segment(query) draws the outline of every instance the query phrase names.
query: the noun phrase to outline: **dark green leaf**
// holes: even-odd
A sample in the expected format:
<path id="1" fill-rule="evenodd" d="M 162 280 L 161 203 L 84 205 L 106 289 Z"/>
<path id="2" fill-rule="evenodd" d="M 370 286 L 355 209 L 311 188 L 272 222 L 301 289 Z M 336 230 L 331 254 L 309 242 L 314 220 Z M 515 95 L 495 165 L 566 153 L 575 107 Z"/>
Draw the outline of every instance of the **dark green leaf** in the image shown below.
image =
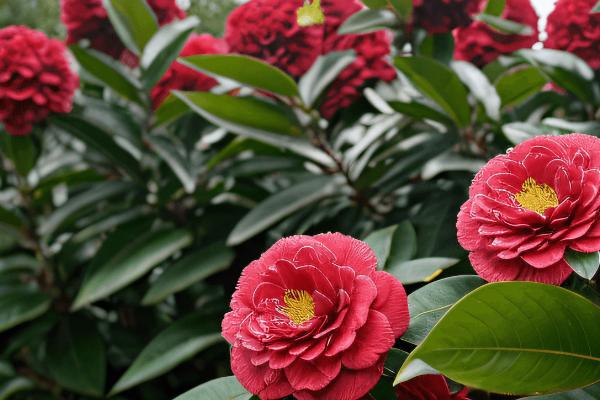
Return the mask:
<path id="1" fill-rule="evenodd" d="M 577 389 L 572 391 L 549 395 L 538 396 L 534 396 L 523 398 L 529 400 L 596 400 L 600 398 L 600 384 L 596 384 L 582 389 Z"/>
<path id="2" fill-rule="evenodd" d="M 103 0 L 104 7 L 115 30 L 124 44 L 133 52 L 138 55 L 141 55 L 146 45 L 157 31 L 159 27 L 156 17 L 145 0 Z"/>
<path id="3" fill-rule="evenodd" d="M 37 271 L 40 267 L 40 262 L 34 257 L 30 255 L 26 254 L 15 254 L 11 255 L 3 256 L 0 259 L 0 274 L 11 271 L 20 270 Z"/>
<path id="4" fill-rule="evenodd" d="M 186 193 L 193 193 L 196 188 L 196 178 L 188 162 L 184 157 L 184 155 L 168 137 L 155 135 L 147 135 L 145 138 L 152 150 L 156 152 L 167 164 L 180 181 L 183 186 Z"/>
<path id="5" fill-rule="evenodd" d="M 410 0 L 387 0 L 398 13 L 400 15 L 404 18 L 405 21 L 410 21 L 412 16 L 413 6 L 413 2 Z"/>
<path id="6" fill-rule="evenodd" d="M 344 22 L 338 30 L 338 34 L 342 35 L 349 34 L 362 34 L 377 31 L 386 28 L 391 28 L 398 24 L 398 21 L 394 13 L 386 9 L 380 9 L 369 9 L 361 10 L 353 14 L 348 18 Z"/>
<path id="7" fill-rule="evenodd" d="M 29 379 L 20 376 L 16 376 L 6 380 L 3 380 L 0 386 L 0 399 L 3 400 L 14 398 L 16 398 L 12 396 L 20 392 L 32 390 L 36 388 L 36 384 Z"/>
<path id="8" fill-rule="evenodd" d="M 577 274 L 586 279 L 591 280 L 596 274 L 600 266 L 600 252 L 586 253 L 578 252 L 570 249 L 569 248 L 565 254 L 565 259 L 569 265 Z"/>
<path id="9" fill-rule="evenodd" d="M 494 29 L 502 33 L 528 36 L 533 34 L 534 30 L 530 26 L 496 16 L 483 13 L 476 16 L 475 19 L 485 23 Z"/>
<path id="10" fill-rule="evenodd" d="M 545 394 L 575 389 L 594 383 L 600 379 L 600 343 L 596 338 L 600 336 L 600 309 L 584 298 L 560 287 L 528 282 L 504 282 L 485 285 L 473 291 L 453 306 L 435 326 L 427 337 L 411 354 L 396 378 L 395 384 L 415 376 L 409 373 L 411 364 L 427 364 L 455 381 L 470 387 L 497 393 L 526 394 Z"/>
<path id="11" fill-rule="evenodd" d="M 17 288 L 4 293 L 0 297 L 0 332 L 4 331 L 22 323 L 38 317 L 43 314 L 49 309 L 50 303 L 50 299 L 47 294 L 23 288 Z"/>
<path id="12" fill-rule="evenodd" d="M 300 96 L 307 107 L 313 107 L 329 86 L 338 76 L 343 70 L 355 61 L 356 55 L 352 49 L 347 51 L 338 51 L 329 53 L 318 58 L 300 80 L 299 85 Z"/>
<path id="13" fill-rule="evenodd" d="M 36 163 L 38 150 L 37 152 L 32 136 L 20 136 L 4 135 L 1 140 L 6 141 L 7 155 L 12 161 L 16 171 L 20 176 L 25 176 L 32 170 Z"/>
<path id="14" fill-rule="evenodd" d="M 452 120 L 447 115 L 428 105 L 420 103 L 415 101 L 408 103 L 397 101 L 389 101 L 389 106 L 396 111 L 402 114 L 419 119 L 428 119 L 446 124 L 452 123 Z"/>
<path id="15" fill-rule="evenodd" d="M 500 118 L 500 114 L 501 98 L 494 87 L 480 70 L 472 64 L 464 61 L 454 61 L 451 65 L 452 68 L 457 74 L 463 83 L 468 87 L 475 99 L 481 103 L 484 107 L 488 116 L 497 122 Z"/>
<path id="16" fill-rule="evenodd" d="M 484 10 L 484 14 L 499 17 L 501 16 L 505 8 L 506 2 L 506 0 L 488 0 L 488 1 Z"/>
<path id="17" fill-rule="evenodd" d="M 174 323 L 155 337 L 142 351 L 127 370 L 121 377 L 111 390 L 110 395 L 121 392 L 148 380 L 161 375 L 172 369 L 181 363 L 189 359 L 199 352 L 208 347 L 223 340 L 218 322 L 202 314 L 195 314 L 182 319 Z"/>
<path id="18" fill-rule="evenodd" d="M 244 388 L 237 380 L 234 376 L 230 376 L 212 380 L 201 385 L 175 398 L 174 400 L 249 400 L 252 398 L 252 394 L 248 393 Z"/>
<path id="19" fill-rule="evenodd" d="M 281 70 L 261 60 L 247 56 L 231 54 L 232 55 L 197 55 L 184 58 L 179 61 L 184 64 L 200 72 L 206 72 L 233 80 L 248 86 L 284 96 L 298 96 L 298 89 L 295 82 L 291 77 Z"/>
<path id="20" fill-rule="evenodd" d="M 233 260 L 234 254 L 231 249 L 221 244 L 215 244 L 194 252 L 184 257 L 169 267 L 157 278 L 143 298 L 142 303 L 146 305 L 158 303 L 168 296 L 182 290 L 207 277 L 228 268 Z"/>
<path id="21" fill-rule="evenodd" d="M 418 47 L 418 55 L 429 57 L 439 61 L 444 64 L 448 64 L 452 61 L 454 53 L 454 40 L 451 33 L 443 33 L 439 34 L 430 34 L 425 37 L 423 41 L 421 41 Z"/>
<path id="22" fill-rule="evenodd" d="M 392 238 L 391 246 L 388 259 L 387 258 L 386 266 L 390 266 L 397 265 L 402 262 L 410 260 L 417 254 L 417 238 L 415 230 L 412 224 L 408 221 L 405 221 L 397 225 L 397 227 Z"/>
<path id="23" fill-rule="evenodd" d="M 172 122 L 183 115 L 189 111 L 189 107 L 182 101 L 178 98 L 173 95 L 174 94 L 169 94 L 167 98 L 161 103 L 154 113 L 154 127 L 163 125 Z"/>
<path id="24" fill-rule="evenodd" d="M 394 234 L 397 228 L 397 225 L 392 225 L 392 226 L 375 231 L 368 235 L 364 240 L 374 252 L 376 256 L 378 264 L 378 268 L 381 269 L 386 265 L 387 259 L 390 253 L 390 251 Z"/>
<path id="25" fill-rule="evenodd" d="M 497 91 L 500 97 L 502 106 L 505 107 L 518 104 L 539 92 L 543 86 L 547 83 L 547 80 L 541 72 L 536 68 L 532 67 L 526 68 L 519 68 L 502 75 L 495 84 Z"/>
<path id="26" fill-rule="evenodd" d="M 445 258 L 433 257 L 431 258 L 422 258 L 391 265 L 390 264 L 386 265 L 386 270 L 393 275 L 404 284 L 410 284 L 422 282 L 430 282 L 441 273 L 445 269 L 457 264 L 460 260 L 452 258 Z"/>

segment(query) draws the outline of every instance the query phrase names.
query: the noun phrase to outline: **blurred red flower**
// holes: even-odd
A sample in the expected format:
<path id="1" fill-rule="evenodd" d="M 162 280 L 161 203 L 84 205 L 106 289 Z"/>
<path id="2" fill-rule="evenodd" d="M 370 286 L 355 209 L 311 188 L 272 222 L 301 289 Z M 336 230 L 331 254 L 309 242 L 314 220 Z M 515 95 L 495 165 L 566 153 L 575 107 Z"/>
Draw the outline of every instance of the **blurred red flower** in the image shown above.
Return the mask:
<path id="1" fill-rule="evenodd" d="M 473 21 L 471 16 L 480 11 L 482 4 L 482 0 L 413 0 L 413 22 L 414 26 L 422 28 L 431 33 L 442 33 L 451 32 L 454 28 L 467 26 Z"/>
<path id="2" fill-rule="evenodd" d="M 525 280 L 559 285 L 573 272 L 563 257 L 567 248 L 582 252 L 594 252 L 600 250 L 600 156 L 600 139 L 585 134 L 570 134 L 556 137 L 541 136 L 525 141 L 506 154 L 496 156 L 476 174 L 470 189 L 470 198 L 461 208 L 457 223 L 459 243 L 467 250 L 471 252 L 469 257 L 476 272 L 483 278 L 489 281 Z"/>
<path id="3" fill-rule="evenodd" d="M 585 60 L 594 69 L 600 69 L 600 13 L 591 13 L 591 9 L 596 5 L 596 0 L 559 0 L 553 12 L 549 15 L 546 28 L 548 37 L 544 44 L 545 47 L 555 49 L 571 52 Z"/>
<path id="4" fill-rule="evenodd" d="M 422 375 L 400 384 L 395 387 L 396 395 L 399 400 L 467 400 L 468 388 L 465 388 L 459 392 L 455 393 L 451 393 L 445 378 L 441 375 Z"/>
<path id="5" fill-rule="evenodd" d="M 357 0 L 322 0 L 321 5 L 326 17 L 325 24 L 303 28 L 297 25 L 296 10 L 303 5 L 303 0 L 251 0 L 232 11 L 227 20 L 225 38 L 232 52 L 254 56 L 280 68 L 296 78 L 301 77 L 312 65 L 319 56 L 334 51 L 354 49 L 358 58 L 340 74 L 327 93 L 325 101 L 321 111 L 325 117 L 330 118 L 340 109 L 347 107 L 356 101 L 360 96 L 360 89 L 371 80 L 392 80 L 396 75 L 394 68 L 384 59 L 390 52 L 391 37 L 388 32 L 382 31 L 361 35 L 338 35 L 337 30 L 348 17 L 363 7 Z"/>
<path id="6" fill-rule="evenodd" d="M 151 92 L 153 107 L 156 108 L 162 103 L 172 90 L 201 91 L 208 91 L 217 84 L 217 81 L 213 78 L 183 65 L 178 62 L 174 62 Z M 204 54 L 220 54 L 227 53 L 227 45 L 223 40 L 215 38 L 209 34 L 193 34 L 188 40 L 180 54 L 181 57 Z"/>
<path id="7" fill-rule="evenodd" d="M 125 48 L 118 37 L 111 24 L 108 18 L 107 12 L 102 4 L 102 0 L 61 0 L 61 18 L 67 29 L 67 44 L 73 44 L 85 39 L 89 40 L 90 47 L 109 55 L 114 58 L 118 59 L 122 54 Z M 171 22 L 176 19 L 181 19 L 185 17 L 185 13 L 177 5 L 175 0 L 147 0 L 149 5 L 157 16 L 158 21 L 161 26 Z"/>
<path id="8" fill-rule="evenodd" d="M 280 240 L 259 258 L 244 269 L 231 302 L 232 311 L 226 314 L 222 324 L 224 338 L 232 344 L 231 361 L 232 370 L 244 387 L 262 399 L 278 399 L 292 394 L 299 400 L 333 399 L 356 400 L 366 394 L 377 382 L 382 374 L 386 353 L 407 328 L 409 320 L 406 294 L 401 283 L 390 274 L 376 270 L 377 261 L 373 252 L 364 242 L 336 233 L 313 236 L 294 236 Z"/>
<path id="9" fill-rule="evenodd" d="M 507 0 L 502 17 L 506 19 L 530 26 L 534 32 L 530 35 L 505 34 L 493 29 L 483 22 L 477 21 L 467 27 L 459 28 L 454 31 L 455 45 L 454 59 L 468 61 L 481 67 L 497 59 L 500 55 L 509 54 L 520 49 L 532 47 L 538 40 L 538 16 L 529 0 Z"/>
<path id="10" fill-rule="evenodd" d="M 58 40 L 48 38 L 44 33 L 21 26 L 10 26 L 0 30 L 0 119 L 9 133 L 13 135 L 26 135 L 32 130 L 33 124 L 43 121 L 51 112 L 58 113 L 66 113 L 71 111 L 73 94 L 79 85 L 78 76 L 71 70 L 67 56 L 65 45 Z"/>

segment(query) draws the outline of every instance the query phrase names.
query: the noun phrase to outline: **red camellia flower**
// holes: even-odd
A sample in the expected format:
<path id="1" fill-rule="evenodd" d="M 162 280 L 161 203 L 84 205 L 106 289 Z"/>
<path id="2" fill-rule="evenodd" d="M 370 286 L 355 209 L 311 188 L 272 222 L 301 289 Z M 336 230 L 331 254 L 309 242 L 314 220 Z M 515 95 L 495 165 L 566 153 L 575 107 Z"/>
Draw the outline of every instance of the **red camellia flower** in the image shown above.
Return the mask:
<path id="1" fill-rule="evenodd" d="M 459 243 L 467 250 L 471 252 L 469 257 L 474 268 L 481 277 L 489 281 L 525 280 L 551 284 L 561 284 L 573 271 L 563 258 L 567 248 L 582 252 L 594 252 L 600 250 L 600 139 L 585 134 L 571 134 L 556 137 L 541 136 L 525 141 L 506 154 L 497 156 L 481 169 L 474 179 L 470 189 L 470 198 L 461 208 L 457 223 Z"/>
<path id="2" fill-rule="evenodd" d="M 459 392 L 455 393 L 451 393 L 445 378 L 441 375 L 422 375 L 402 383 L 395 387 L 395 390 L 398 400 L 467 400 L 468 388 L 465 388 Z"/>
<path id="3" fill-rule="evenodd" d="M 79 79 L 72 71 L 67 58 L 65 45 L 58 40 L 48 38 L 44 33 L 21 26 L 11 26 L 0 30 L 0 119 L 9 133 L 13 135 L 24 135 L 30 133 L 34 124 L 45 119 L 50 112 L 59 113 L 66 113 L 71 111 L 73 94 L 79 85 Z"/>
<path id="4" fill-rule="evenodd" d="M 455 45 L 455 59 L 468 61 L 481 67 L 497 59 L 500 55 L 509 54 L 522 48 L 530 48 L 537 42 L 538 34 L 538 16 L 529 0 L 507 0 L 502 17 L 506 19 L 530 26 L 533 30 L 532 35 L 505 34 L 495 30 L 483 22 L 477 21 L 467 27 L 459 28 L 454 31 Z"/>
<path id="5" fill-rule="evenodd" d="M 407 328 L 409 320 L 406 294 L 401 283 L 388 273 L 376 270 L 377 259 L 366 243 L 337 233 L 329 233 L 315 236 L 294 236 L 280 240 L 259 258 L 244 269 L 231 302 L 232 311 L 226 314 L 222 324 L 224 338 L 232 344 L 231 365 L 233 372 L 244 387 L 262 399 L 278 399 L 292 394 L 298 400 L 356 400 L 366 394 L 377 382 L 382 374 L 386 353 Z"/>
<path id="6" fill-rule="evenodd" d="M 254 56 L 280 68 L 296 78 L 302 76 L 312 65 L 319 56 L 334 51 L 354 49 L 358 58 L 341 73 L 328 92 L 322 110 L 324 116 L 329 118 L 338 110 L 352 104 L 360 95 L 359 91 L 368 81 L 380 79 L 390 81 L 396 76 L 395 69 L 384 59 L 390 52 L 391 37 L 387 32 L 382 31 L 361 35 L 338 35 L 337 30 L 348 17 L 364 7 L 356 0 L 321 0 L 321 6 L 325 14 L 325 24 L 301 28 L 297 22 L 297 9 L 304 4 L 303 0 L 251 0 L 232 11 L 227 20 L 225 38 L 232 52 Z"/>
<path id="7" fill-rule="evenodd" d="M 107 12 L 102 4 L 102 0 L 61 0 L 61 18 L 67 29 L 67 44 L 72 44 L 80 41 L 86 39 L 90 41 L 90 47 L 107 54 L 118 59 L 123 52 L 124 47 L 113 28 L 108 18 Z M 175 0 L 146 0 L 156 15 L 160 25 L 164 25 L 176 19 L 181 19 L 185 17 L 185 13 L 177 5 Z"/>
<path id="8" fill-rule="evenodd" d="M 207 91 L 216 85 L 217 81 L 210 76 L 200 73 L 175 61 L 156 86 L 152 89 L 151 96 L 154 108 L 158 107 L 164 100 L 172 90 Z M 227 45 L 223 40 L 215 38 L 209 34 L 193 34 L 188 40 L 179 56 L 183 57 L 204 54 L 218 54 L 227 53 Z"/>
<path id="9" fill-rule="evenodd" d="M 454 28 L 467 26 L 473 21 L 472 16 L 481 10 L 482 0 L 413 0 L 413 22 L 414 26 L 422 28 L 431 33 L 442 33 L 451 32 Z"/>
<path id="10" fill-rule="evenodd" d="M 593 0 L 559 0 L 553 12 L 549 15 L 546 28 L 548 37 L 544 44 L 545 48 L 550 48 L 567 51 L 575 54 L 585 60 L 594 69 L 600 69 L 600 13 L 592 13 L 591 11 L 597 1 Z"/>

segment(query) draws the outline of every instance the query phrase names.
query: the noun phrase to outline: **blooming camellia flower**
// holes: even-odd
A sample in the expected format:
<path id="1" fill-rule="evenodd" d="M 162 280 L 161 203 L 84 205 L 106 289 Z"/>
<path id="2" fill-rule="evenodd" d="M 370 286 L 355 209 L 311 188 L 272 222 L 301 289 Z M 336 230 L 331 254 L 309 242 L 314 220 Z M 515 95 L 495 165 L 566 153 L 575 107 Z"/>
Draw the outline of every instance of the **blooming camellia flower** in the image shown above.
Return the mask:
<path id="1" fill-rule="evenodd" d="M 600 13 L 592 13 L 591 11 L 597 0 L 559 0 L 553 12 L 549 15 L 546 29 L 548 34 L 548 38 L 544 43 L 544 47 L 567 51 L 575 54 L 585 60 L 594 69 L 600 69 Z"/>
<path id="2" fill-rule="evenodd" d="M 50 112 L 59 113 L 66 113 L 71 111 L 73 94 L 79 85 L 79 79 L 72 71 L 67 58 L 65 45 L 58 40 L 48 38 L 44 33 L 21 26 L 11 26 L 0 30 L 0 119 L 8 132 L 13 135 L 24 135 L 30 133 L 34 123 L 43 121 Z"/>
<path id="3" fill-rule="evenodd" d="M 337 30 L 348 17 L 364 7 L 356 0 L 321 0 L 320 5 L 325 14 L 324 24 L 300 27 L 297 21 L 297 10 L 303 6 L 303 0 L 251 0 L 232 11 L 227 20 L 225 38 L 232 52 L 254 56 L 276 66 L 296 78 L 301 77 L 312 65 L 319 56 L 334 51 L 354 49 L 357 56 L 356 60 L 342 72 L 327 93 L 321 111 L 326 118 L 332 117 L 338 110 L 349 106 L 360 97 L 360 89 L 369 81 L 378 79 L 388 81 L 393 80 L 397 73 L 385 58 L 390 52 L 391 37 L 388 32 L 381 31 L 360 35 L 338 35 Z"/>
<path id="4" fill-rule="evenodd" d="M 217 81 L 213 78 L 183 65 L 178 62 L 174 62 L 156 86 L 152 89 L 151 96 L 153 105 L 156 109 L 168 95 L 171 90 L 204 91 L 208 91 L 217 84 Z M 223 40 L 215 38 L 209 34 L 193 34 L 188 40 L 180 54 L 181 57 L 203 54 L 218 54 L 227 53 L 227 45 Z"/>
<path id="5" fill-rule="evenodd" d="M 226 314 L 222 324 L 224 338 L 232 344 L 231 365 L 233 372 L 244 387 L 262 399 L 278 399 L 292 394 L 298 400 L 356 400 L 366 394 L 377 382 L 382 374 L 386 353 L 407 328 L 409 320 L 406 294 L 401 283 L 390 274 L 376 270 L 377 259 L 366 243 L 337 233 L 330 233 L 314 236 L 294 236 L 280 240 L 259 258 L 244 269 L 231 302 L 232 311 Z"/>
<path id="6" fill-rule="evenodd" d="M 481 67 L 497 59 L 500 55 L 509 54 L 524 48 L 530 48 L 537 42 L 538 34 L 538 16 L 529 0 L 507 0 L 503 11 L 502 18 L 530 26 L 534 32 L 530 35 L 521 35 L 501 33 L 481 21 L 477 21 L 467 27 L 457 29 L 453 32 L 455 40 L 455 59 L 468 61 Z"/>
<path id="7" fill-rule="evenodd" d="M 85 39 L 90 40 L 90 47 L 109 55 L 117 59 L 121 56 L 125 48 L 113 28 L 101 0 L 61 0 L 61 18 L 67 29 L 67 44 L 73 44 Z M 185 13 L 177 5 L 175 0 L 147 0 L 148 4 L 156 15 L 160 26 L 171 22 L 176 19 L 180 19 L 185 18 Z"/>
<path id="8" fill-rule="evenodd" d="M 457 223 L 459 243 L 470 252 L 469 258 L 476 272 L 483 278 L 489 281 L 525 280 L 551 284 L 560 284 L 573 272 L 563 257 L 567 248 L 580 252 L 594 252 L 600 250 L 600 139 L 585 134 L 570 134 L 562 136 L 540 136 L 525 141 L 506 154 L 497 156 L 481 169 L 472 182 L 469 200 L 461 207 Z"/>
<path id="9" fill-rule="evenodd" d="M 441 375 L 422 375 L 402 383 L 395 387 L 396 396 L 400 400 L 467 400 L 468 388 L 465 388 L 459 392 L 455 393 L 451 393 L 445 378 Z"/>
<path id="10" fill-rule="evenodd" d="M 454 28 L 467 26 L 473 21 L 472 16 L 481 10 L 482 0 L 413 0 L 413 22 L 414 26 L 422 28 L 431 33 L 442 33 L 451 32 Z"/>

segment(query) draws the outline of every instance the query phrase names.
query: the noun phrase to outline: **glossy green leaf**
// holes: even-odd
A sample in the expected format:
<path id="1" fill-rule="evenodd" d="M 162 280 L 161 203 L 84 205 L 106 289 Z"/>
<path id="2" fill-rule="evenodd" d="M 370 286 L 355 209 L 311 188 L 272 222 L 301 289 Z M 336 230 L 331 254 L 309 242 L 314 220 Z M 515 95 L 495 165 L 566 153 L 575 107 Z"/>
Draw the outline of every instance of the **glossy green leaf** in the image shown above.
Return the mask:
<path id="1" fill-rule="evenodd" d="M 173 95 L 174 94 L 169 94 L 167 98 L 161 103 L 155 111 L 154 116 L 153 126 L 155 127 L 167 124 L 174 121 L 185 114 L 190 111 L 189 107 L 182 101 L 178 98 Z"/>
<path id="2" fill-rule="evenodd" d="M 166 373 L 181 363 L 191 358 L 199 352 L 214 344 L 222 341 L 220 326 L 213 316 L 207 316 L 203 314 L 195 314 L 182 319 L 172 324 L 166 329 L 157 335 L 142 351 L 113 387 L 109 395 L 113 395 L 138 385 L 141 383 Z"/>
<path id="3" fill-rule="evenodd" d="M 502 126 L 502 130 L 504 134 L 510 142 L 514 144 L 518 144 L 526 140 L 536 136 L 550 134 L 541 127 L 529 123 L 517 122 L 512 122 L 514 123 L 509 123 Z"/>
<path id="4" fill-rule="evenodd" d="M 238 82 L 248 86 L 284 96 L 294 96 L 298 95 L 298 88 L 293 78 L 281 70 L 261 60 L 247 56 L 232 54 L 230 55 L 196 55 L 187 57 L 180 60 L 180 62 L 193 69 L 224 77 Z"/>
<path id="5" fill-rule="evenodd" d="M 269 197 L 255 207 L 241 220 L 238 223 L 230 234 L 227 241 L 227 245 L 237 245 L 263 231 L 282 219 L 298 211 L 327 197 L 334 195 L 337 191 L 337 186 L 334 179 L 329 176 L 319 176 L 290 187 L 275 194 Z"/>
<path id="6" fill-rule="evenodd" d="M 408 330 L 402 335 L 402 340 L 417 345 L 422 342 L 436 324 L 454 304 L 467 294 L 486 283 L 486 282 L 477 276 L 466 275 L 462 276 L 456 276 L 443 279 L 431 283 L 415 291 L 408 296 L 410 323 Z"/>
<path id="7" fill-rule="evenodd" d="M 345 20 L 338 30 L 338 34 L 342 35 L 349 34 L 362 34 L 377 31 L 386 28 L 391 28 L 398 24 L 398 21 L 394 13 L 386 9 L 379 8 L 381 9 L 367 9 L 358 11 Z"/>
<path id="8" fill-rule="evenodd" d="M 500 118 L 500 114 L 501 98 L 494 87 L 480 70 L 472 64 L 464 61 L 455 61 L 451 63 L 451 67 L 457 74 L 461 80 L 469 89 L 474 98 L 483 105 L 488 116 L 497 122 Z"/>
<path id="9" fill-rule="evenodd" d="M 188 231 L 163 229 L 155 232 L 151 232 L 140 237 L 132 238 L 129 242 L 123 243 L 121 248 L 107 260 L 100 264 L 91 265 L 72 307 L 75 311 L 93 302 L 106 297 L 119 290 L 141 277 L 154 267 L 191 243 L 193 238 Z"/>
<path id="10" fill-rule="evenodd" d="M 149 5 L 145 0 L 103 0 L 103 5 L 106 10 L 112 25 L 122 41 L 131 51 L 138 55 L 142 54 L 146 45 L 158 30 L 158 24 L 157 19 Z"/>
<path id="11" fill-rule="evenodd" d="M 95 326 L 94 322 L 79 318 L 68 318 L 61 322 L 57 328 L 52 332 L 48 340 L 46 364 L 50 374 L 54 380 L 62 386 L 77 393 L 97 397 L 101 397 L 104 392 L 104 388 L 106 372 L 106 352 L 103 340 Z"/>
<path id="12" fill-rule="evenodd" d="M 235 376 L 230 376 L 212 380 L 202 384 L 175 398 L 174 400 L 249 400 L 252 398 L 252 394 L 248 393 L 244 387 L 239 383 Z"/>
<path id="13" fill-rule="evenodd" d="M 453 306 L 437 324 L 426 338 L 411 354 L 398 374 L 395 384 L 411 378 L 410 367 L 414 360 L 416 365 L 425 363 L 455 381 L 470 387 L 497 393 L 526 394 L 545 394 L 575 389 L 600 381 L 600 342 L 596 339 L 600 334 L 600 309 L 585 298 L 560 287 L 528 282 L 503 282 L 485 285 L 473 291 Z"/>
<path id="14" fill-rule="evenodd" d="M 536 396 L 527 397 L 522 399 L 533 400 L 596 400 L 600 398 L 600 384 L 596 384 L 591 386 L 584 388 L 566 392 L 548 395 Z"/>
<path id="15" fill-rule="evenodd" d="M 536 68 L 532 67 L 527 68 L 520 68 L 502 75 L 495 84 L 497 92 L 500 96 L 502 107 L 505 107 L 518 104 L 539 92 L 548 81 L 541 72 Z"/>
<path id="16" fill-rule="evenodd" d="M 558 118 L 544 118 L 542 121 L 543 125 L 551 128 L 560 130 L 561 132 L 566 134 L 574 132 L 585 133 L 591 135 L 600 136 L 600 122 L 594 121 L 586 121 L 580 122 L 570 121 Z"/>
<path id="17" fill-rule="evenodd" d="M 412 224 L 408 221 L 402 221 L 397 227 L 392 238 L 391 246 L 388 258 L 387 257 L 386 267 L 392 267 L 399 264 L 399 263 L 413 259 L 417 252 L 417 238 L 415 230 Z"/>
<path id="18" fill-rule="evenodd" d="M 577 274 L 586 279 L 591 280 L 597 273 L 600 266 L 600 252 L 586 253 L 578 252 L 570 249 L 569 248 L 565 254 L 565 259 L 569 265 Z"/>
<path id="19" fill-rule="evenodd" d="M 393 225 L 373 232 L 367 236 L 364 240 L 374 252 L 376 256 L 378 264 L 378 269 L 383 269 L 387 261 L 390 251 L 394 234 L 397 228 L 397 225 Z"/>
<path id="20" fill-rule="evenodd" d="M 488 0 L 486 6 L 484 10 L 484 14 L 499 17 L 501 16 L 505 8 L 506 2 L 506 0 Z"/>
<path id="21" fill-rule="evenodd" d="M 163 159 L 180 181 L 186 193 L 193 193 L 196 188 L 196 177 L 191 168 L 188 161 L 182 153 L 182 149 L 178 149 L 175 143 L 169 138 L 165 136 L 153 135 L 146 135 L 145 138 L 151 149 L 157 153 L 161 159 Z"/>
<path id="22" fill-rule="evenodd" d="M 142 74 L 144 85 L 148 89 L 153 87 L 161 79 L 172 63 L 179 55 L 190 35 L 199 23 L 198 18 L 193 16 L 182 20 L 177 20 L 161 28 L 150 40 L 147 44 L 140 59 L 140 65 L 143 70 Z"/>
<path id="23" fill-rule="evenodd" d="M 412 16 L 413 8 L 413 2 L 410 0 L 386 0 L 394 9 L 400 16 L 402 16 L 405 21 L 410 21 Z"/>
<path id="24" fill-rule="evenodd" d="M 355 61 L 356 55 L 352 49 L 345 51 L 341 51 L 331 52 L 326 55 L 321 56 L 315 61 L 311 67 L 302 77 L 299 82 L 299 89 L 301 98 L 307 107 L 313 107 L 329 86 L 345 68 Z"/>
<path id="25" fill-rule="evenodd" d="M 51 301 L 48 295 L 44 293 L 23 288 L 16 288 L 0 295 L 0 332 L 4 331 L 22 323 L 36 318 L 44 313 L 49 309 Z"/>
<path id="26" fill-rule="evenodd" d="M 414 101 L 409 103 L 397 101 L 392 101 L 388 103 L 391 108 L 404 115 L 420 119 L 428 119 L 446 124 L 451 124 L 452 120 L 444 113 L 428 105 Z"/>
<path id="27" fill-rule="evenodd" d="M 22 176 L 26 176 L 34 167 L 36 163 L 38 150 L 37 150 L 32 136 L 18 136 L 6 135 L 1 138 L 1 140 L 6 141 L 7 155 L 11 160 L 17 173 Z"/>
<path id="28" fill-rule="evenodd" d="M 22 270 L 27 271 L 37 271 L 40 267 L 40 261 L 36 258 L 28 254 L 14 254 L 10 255 L 3 255 L 0 259 L 0 274 L 6 272 Z"/>
<path id="29" fill-rule="evenodd" d="M 467 91 L 458 77 L 450 68 L 439 62 L 429 58 L 418 56 L 413 57 L 396 57 L 393 62 L 421 92 L 434 101 L 461 127 L 469 124 L 470 118 L 470 108 L 467 98 Z"/>
<path id="30" fill-rule="evenodd" d="M 475 19 L 476 19 L 486 24 L 496 30 L 502 33 L 510 34 L 523 35 L 530 35 L 534 34 L 534 30 L 530 26 L 496 16 L 483 13 L 476 16 Z"/>
<path id="31" fill-rule="evenodd" d="M 168 296 L 182 290 L 207 277 L 228 268 L 233 260 L 234 254 L 232 250 L 222 244 L 214 244 L 185 256 L 169 267 L 162 273 L 152 285 L 142 300 L 142 304 L 146 305 L 158 303 Z"/>
<path id="32" fill-rule="evenodd" d="M 443 272 L 443 270 L 457 264 L 460 260 L 452 258 L 430 257 L 432 258 L 424 258 L 407 261 L 392 265 L 387 264 L 386 270 L 397 278 L 404 284 L 409 284 L 423 282 L 430 282 Z"/>
<path id="33" fill-rule="evenodd" d="M 417 54 L 434 59 L 446 65 L 452 61 L 454 53 L 454 39 L 451 33 L 440 33 L 436 34 L 428 34 L 419 44 Z"/>

